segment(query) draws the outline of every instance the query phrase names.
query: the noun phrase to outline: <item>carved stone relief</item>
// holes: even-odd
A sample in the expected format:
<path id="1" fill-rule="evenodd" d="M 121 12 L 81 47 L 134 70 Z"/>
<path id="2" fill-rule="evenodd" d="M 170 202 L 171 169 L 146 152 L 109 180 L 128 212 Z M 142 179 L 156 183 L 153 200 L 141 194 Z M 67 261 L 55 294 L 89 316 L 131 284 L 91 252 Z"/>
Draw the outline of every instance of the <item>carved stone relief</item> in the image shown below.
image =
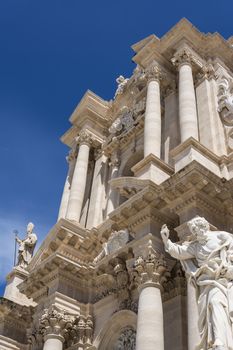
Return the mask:
<path id="1" fill-rule="evenodd" d="M 136 331 L 132 328 L 127 327 L 122 331 L 113 348 L 115 350 L 135 350 L 136 348 Z"/>

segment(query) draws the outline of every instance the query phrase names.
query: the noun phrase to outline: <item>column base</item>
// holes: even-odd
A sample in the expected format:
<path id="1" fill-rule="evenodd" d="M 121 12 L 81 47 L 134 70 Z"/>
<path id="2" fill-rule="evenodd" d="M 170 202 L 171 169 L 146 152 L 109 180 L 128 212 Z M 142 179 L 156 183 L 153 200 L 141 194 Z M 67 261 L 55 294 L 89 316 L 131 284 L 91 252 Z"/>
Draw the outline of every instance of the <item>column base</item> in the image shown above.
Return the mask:
<path id="1" fill-rule="evenodd" d="M 131 169 L 136 177 L 140 179 L 148 179 L 152 181 L 158 185 L 160 184 L 170 177 L 174 172 L 172 167 L 171 167 L 153 154 L 149 154 L 149 155 L 132 167 Z"/>
<path id="2" fill-rule="evenodd" d="M 198 141 L 191 137 L 181 144 L 175 148 L 170 152 L 171 156 L 174 160 L 175 172 L 179 171 L 185 167 L 193 161 L 197 162 L 218 176 L 223 177 L 221 172 L 220 165 L 220 157 L 216 155 L 201 144 Z"/>

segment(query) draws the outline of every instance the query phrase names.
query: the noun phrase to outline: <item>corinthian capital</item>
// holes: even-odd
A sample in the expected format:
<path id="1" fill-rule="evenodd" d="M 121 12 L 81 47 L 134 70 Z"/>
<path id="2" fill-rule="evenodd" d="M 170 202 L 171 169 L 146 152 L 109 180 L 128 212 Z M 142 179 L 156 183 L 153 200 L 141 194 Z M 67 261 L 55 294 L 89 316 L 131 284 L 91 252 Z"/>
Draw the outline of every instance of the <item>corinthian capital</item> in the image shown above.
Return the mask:
<path id="1" fill-rule="evenodd" d="M 93 141 L 92 135 L 86 130 L 81 130 L 79 134 L 79 135 L 76 140 L 78 144 L 83 145 L 81 144 L 85 144 L 91 146 L 91 145 Z"/>
<path id="2" fill-rule="evenodd" d="M 135 274 L 134 279 L 139 287 L 142 287 L 146 285 L 153 285 L 159 288 L 162 288 L 162 285 L 166 280 L 169 275 L 169 273 L 167 269 L 167 265 L 164 258 L 164 255 L 158 253 L 153 249 L 152 245 L 152 241 L 150 240 L 147 247 L 148 251 L 146 257 L 140 256 L 135 260 L 134 265 L 134 272 Z"/>
<path id="3" fill-rule="evenodd" d="M 55 335 L 59 336 L 64 337 L 71 328 L 72 330 L 73 324 L 74 319 L 63 310 L 59 310 L 59 311 L 53 307 L 52 308 L 43 310 L 45 311 L 41 318 L 39 324 L 39 333 L 44 337 L 50 335 Z"/>
<path id="4" fill-rule="evenodd" d="M 146 69 L 145 73 L 148 80 L 148 82 L 153 81 L 151 80 L 160 81 L 162 79 L 163 75 L 164 75 L 159 67 L 155 61 L 153 61 L 150 66 Z"/>
<path id="5" fill-rule="evenodd" d="M 195 63 L 195 58 L 193 53 L 189 48 L 185 46 L 186 47 L 184 47 L 176 52 L 174 56 L 171 60 L 172 64 L 177 67 L 178 67 L 184 64 L 189 64 L 191 65 L 194 61 Z"/>

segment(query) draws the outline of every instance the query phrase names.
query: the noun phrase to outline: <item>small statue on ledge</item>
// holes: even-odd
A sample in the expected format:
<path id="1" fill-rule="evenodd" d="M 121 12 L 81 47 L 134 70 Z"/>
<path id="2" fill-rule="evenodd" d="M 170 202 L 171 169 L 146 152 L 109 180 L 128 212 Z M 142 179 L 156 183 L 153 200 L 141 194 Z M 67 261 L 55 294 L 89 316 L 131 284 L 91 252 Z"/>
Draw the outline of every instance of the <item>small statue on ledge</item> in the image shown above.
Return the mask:
<path id="1" fill-rule="evenodd" d="M 17 266 L 18 266 L 24 269 L 27 267 L 32 258 L 35 246 L 37 242 L 37 235 L 33 232 L 34 226 L 34 224 L 30 222 L 27 226 L 27 235 L 25 239 L 19 239 L 16 235 L 15 239 L 18 244 L 19 244 L 18 251 L 18 259 Z"/>
<path id="2" fill-rule="evenodd" d="M 173 243 L 169 238 L 169 230 L 165 224 L 161 229 L 161 235 L 166 251 L 173 257 L 180 260 L 182 266 L 189 278 L 189 282 L 192 283 L 196 291 L 196 299 L 198 308 L 199 316 L 198 324 L 201 338 L 201 342 L 196 348 L 196 350 L 233 350 L 233 334 L 232 330 L 233 320 L 233 237 L 231 233 L 220 231 L 210 231 L 210 226 L 206 219 L 198 216 L 188 222 L 188 227 L 191 233 L 191 237 L 190 241 L 179 244 Z"/>

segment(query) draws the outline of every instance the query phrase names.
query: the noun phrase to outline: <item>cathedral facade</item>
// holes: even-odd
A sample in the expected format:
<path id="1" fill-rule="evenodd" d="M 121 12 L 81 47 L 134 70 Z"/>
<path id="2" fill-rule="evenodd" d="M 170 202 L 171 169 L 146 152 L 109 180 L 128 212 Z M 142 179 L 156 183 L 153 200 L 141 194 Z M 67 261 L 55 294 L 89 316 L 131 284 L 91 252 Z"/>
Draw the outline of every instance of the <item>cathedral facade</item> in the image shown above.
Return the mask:
<path id="1" fill-rule="evenodd" d="M 184 242 L 189 239 L 188 221 L 197 215 L 204 217 L 215 228 L 232 232 L 233 222 L 233 37 L 226 40 L 217 33 L 203 34 L 184 18 L 161 38 L 151 35 L 133 45 L 135 68 L 130 78 L 117 77 L 118 86 L 113 100 L 107 101 L 88 90 L 70 117 L 71 127 L 60 139 L 70 148 L 67 158 L 68 168 L 57 221 L 33 257 L 32 253 L 37 239 L 31 224 L 27 238 L 20 243 L 19 261 L 7 277 L 7 286 L 0 304 L 0 350 L 7 350 L 171 350 L 194 350 L 199 341 L 198 319 L 194 288 L 188 281 L 180 263 L 165 252 L 160 233 L 162 225 L 166 223 L 170 230 L 172 240 Z"/>

